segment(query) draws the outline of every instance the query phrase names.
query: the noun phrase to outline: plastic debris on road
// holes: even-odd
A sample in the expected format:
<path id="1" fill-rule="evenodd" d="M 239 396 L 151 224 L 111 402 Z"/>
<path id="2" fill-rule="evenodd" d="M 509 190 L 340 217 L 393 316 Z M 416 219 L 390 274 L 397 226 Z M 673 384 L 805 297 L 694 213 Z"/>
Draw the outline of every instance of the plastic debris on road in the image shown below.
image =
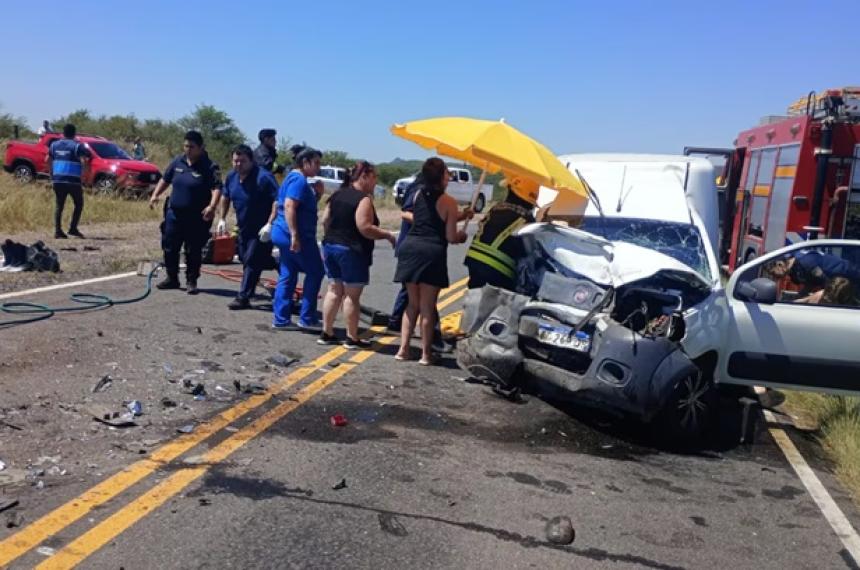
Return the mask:
<path id="1" fill-rule="evenodd" d="M 142 415 L 143 407 L 141 402 L 137 400 L 132 400 L 126 403 L 126 407 L 134 416 L 138 416 Z"/>
<path id="2" fill-rule="evenodd" d="M 345 478 L 344 478 L 334 485 L 332 487 L 333 490 L 341 490 L 347 487 L 347 483 Z"/>
<path id="3" fill-rule="evenodd" d="M 346 426 L 348 422 L 346 417 L 340 414 L 336 414 L 331 416 L 330 420 L 332 425 L 338 427 Z"/>
<path id="4" fill-rule="evenodd" d="M 109 375 L 105 375 L 93 386 L 92 391 L 94 393 L 102 392 L 106 390 L 112 385 L 113 381 L 112 377 Z"/>
<path id="5" fill-rule="evenodd" d="M 185 425 L 178 428 L 177 427 L 177 432 L 186 434 L 191 433 L 194 431 L 195 427 L 193 424 L 188 424 L 190 425 Z"/>

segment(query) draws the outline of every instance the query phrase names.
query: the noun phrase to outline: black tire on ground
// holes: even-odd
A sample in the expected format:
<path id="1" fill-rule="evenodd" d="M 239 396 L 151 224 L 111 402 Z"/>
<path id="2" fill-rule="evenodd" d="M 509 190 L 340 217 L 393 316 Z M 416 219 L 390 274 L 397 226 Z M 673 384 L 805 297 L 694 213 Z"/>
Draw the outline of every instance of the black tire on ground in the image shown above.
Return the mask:
<path id="1" fill-rule="evenodd" d="M 12 173 L 15 180 L 21 184 L 27 184 L 32 182 L 35 180 L 36 176 L 33 166 L 28 163 L 21 162 L 15 165 Z"/>
<path id="2" fill-rule="evenodd" d="M 486 205 L 486 200 L 484 194 L 479 194 L 475 202 L 474 213 L 481 213 Z"/>
<path id="3" fill-rule="evenodd" d="M 95 194 L 113 194 L 116 188 L 116 181 L 113 177 L 105 175 L 98 175 L 93 184 L 93 190 Z"/>
<path id="4" fill-rule="evenodd" d="M 675 443 L 685 446 L 699 445 L 705 442 L 710 428 L 716 416 L 719 400 L 710 375 L 699 370 L 679 380 L 662 413 L 660 419 L 661 428 L 666 430 Z"/>

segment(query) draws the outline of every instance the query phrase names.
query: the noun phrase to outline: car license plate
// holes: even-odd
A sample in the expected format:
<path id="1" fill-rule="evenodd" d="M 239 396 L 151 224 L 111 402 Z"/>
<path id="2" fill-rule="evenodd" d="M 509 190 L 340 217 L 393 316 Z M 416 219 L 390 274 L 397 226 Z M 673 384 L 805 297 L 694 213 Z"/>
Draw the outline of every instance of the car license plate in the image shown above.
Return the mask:
<path id="1" fill-rule="evenodd" d="M 545 344 L 574 350 L 582 352 L 589 352 L 591 341 L 590 335 L 582 331 L 573 333 L 573 328 L 565 325 L 542 324 L 539 325 L 538 336 L 538 340 Z"/>

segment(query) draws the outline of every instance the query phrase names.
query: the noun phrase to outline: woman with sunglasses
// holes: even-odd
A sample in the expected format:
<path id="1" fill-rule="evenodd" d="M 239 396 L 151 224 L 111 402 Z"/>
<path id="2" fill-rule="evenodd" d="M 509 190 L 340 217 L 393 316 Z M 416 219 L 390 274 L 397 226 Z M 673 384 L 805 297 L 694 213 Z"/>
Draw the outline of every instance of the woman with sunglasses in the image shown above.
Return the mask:
<path id="1" fill-rule="evenodd" d="M 360 299 L 363 289 L 369 282 L 369 270 L 372 260 L 375 240 L 385 239 L 394 246 L 395 237 L 392 233 L 380 228 L 373 202 L 373 194 L 378 176 L 373 165 L 366 161 L 359 161 L 349 172 L 341 187 L 329 198 L 323 214 L 324 237 L 323 242 L 323 257 L 329 284 L 323 303 L 323 330 L 318 340 L 319 344 L 328 345 L 340 342 L 334 333 L 334 322 L 339 308 L 343 303 L 346 325 L 346 338 L 343 344 L 348 349 L 361 349 L 370 347 L 369 342 L 358 337 L 358 326 L 360 311 Z"/>

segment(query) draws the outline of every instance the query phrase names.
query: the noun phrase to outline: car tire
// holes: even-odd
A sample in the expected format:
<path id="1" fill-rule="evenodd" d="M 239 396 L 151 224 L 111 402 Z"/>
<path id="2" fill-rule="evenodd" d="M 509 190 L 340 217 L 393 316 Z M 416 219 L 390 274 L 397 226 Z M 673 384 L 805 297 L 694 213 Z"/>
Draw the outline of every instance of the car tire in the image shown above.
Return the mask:
<path id="1" fill-rule="evenodd" d="M 677 382 L 662 412 L 661 428 L 673 437 L 673 442 L 684 447 L 695 446 L 704 443 L 714 420 L 719 402 L 710 374 L 704 373 L 700 368 L 696 371 L 682 378 Z"/>
<path id="2" fill-rule="evenodd" d="M 116 180 L 114 177 L 106 175 L 98 175 L 93 183 L 93 190 L 95 194 L 106 195 L 115 193 L 116 187 Z"/>
<path id="3" fill-rule="evenodd" d="M 28 184 L 36 180 L 36 175 L 35 171 L 31 165 L 27 163 L 19 163 L 13 167 L 12 175 L 18 184 Z"/>
<path id="4" fill-rule="evenodd" d="M 486 205 L 486 199 L 483 194 L 479 194 L 475 202 L 474 211 L 476 213 L 481 213 Z"/>

